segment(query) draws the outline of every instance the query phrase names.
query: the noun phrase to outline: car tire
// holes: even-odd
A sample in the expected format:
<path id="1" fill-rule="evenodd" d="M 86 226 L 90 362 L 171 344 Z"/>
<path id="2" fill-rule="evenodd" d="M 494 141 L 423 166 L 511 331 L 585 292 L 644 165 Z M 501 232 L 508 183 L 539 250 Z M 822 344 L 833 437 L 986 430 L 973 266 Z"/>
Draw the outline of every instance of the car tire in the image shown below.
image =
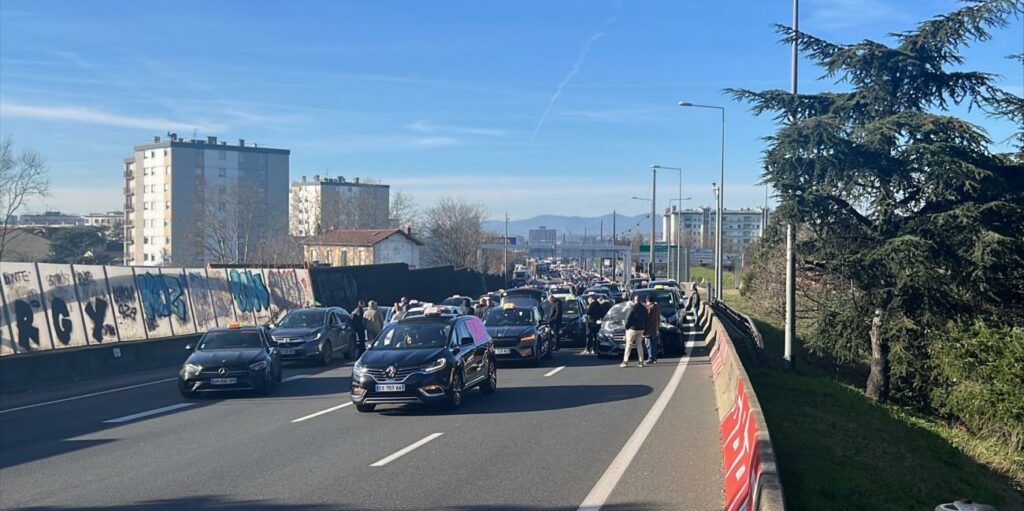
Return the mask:
<path id="1" fill-rule="evenodd" d="M 276 371 L 276 375 L 274 379 L 275 384 L 276 383 L 281 383 L 283 379 L 283 375 L 282 374 L 283 372 L 281 367 L 279 363 Z"/>
<path id="2" fill-rule="evenodd" d="M 328 366 L 331 364 L 333 357 L 333 346 L 330 341 L 326 341 L 323 346 L 321 356 L 319 361 L 319 365 L 324 366 Z"/>
<path id="3" fill-rule="evenodd" d="M 461 406 L 464 398 L 463 379 L 460 368 L 452 385 L 451 393 L 448 397 L 445 404 L 445 408 L 450 411 L 457 411 Z"/>
<path id="4" fill-rule="evenodd" d="M 264 395 L 268 395 L 272 394 L 275 387 L 275 381 L 276 379 L 272 377 L 259 391 L 259 394 Z"/>
<path id="5" fill-rule="evenodd" d="M 480 385 L 479 388 L 483 394 L 488 395 L 493 394 L 497 388 L 497 369 L 494 361 L 492 359 L 489 363 L 488 375 Z"/>
<path id="6" fill-rule="evenodd" d="M 196 392 L 189 391 L 181 388 L 179 388 L 179 391 L 182 397 L 186 399 L 196 399 L 198 395 Z"/>
<path id="7" fill-rule="evenodd" d="M 547 349 L 543 357 L 543 358 L 548 359 L 552 357 L 554 348 L 553 349 L 552 341 L 549 339 L 547 343 Z"/>
<path id="8" fill-rule="evenodd" d="M 355 406 L 358 412 L 365 413 L 370 413 L 375 411 L 376 405 L 374 404 L 361 404 L 357 403 Z"/>

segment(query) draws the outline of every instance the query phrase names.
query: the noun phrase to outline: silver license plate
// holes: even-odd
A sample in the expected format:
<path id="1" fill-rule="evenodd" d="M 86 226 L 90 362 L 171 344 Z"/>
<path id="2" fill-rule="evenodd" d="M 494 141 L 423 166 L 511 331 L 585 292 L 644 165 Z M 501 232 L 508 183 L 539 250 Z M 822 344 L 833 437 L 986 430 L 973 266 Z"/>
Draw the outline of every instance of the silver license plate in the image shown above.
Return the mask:
<path id="1" fill-rule="evenodd" d="M 507 355 L 511 353 L 511 349 L 507 348 L 496 348 L 495 351 L 495 355 Z"/>
<path id="2" fill-rule="evenodd" d="M 293 348 L 281 348 L 280 350 L 280 354 L 283 355 L 294 355 L 297 351 Z"/>
<path id="3" fill-rule="evenodd" d="M 209 381 L 214 385 L 228 385 L 237 383 L 237 378 L 213 378 Z"/>
<path id="4" fill-rule="evenodd" d="M 405 391 L 405 384 L 379 384 L 375 386 L 377 392 L 400 392 Z"/>

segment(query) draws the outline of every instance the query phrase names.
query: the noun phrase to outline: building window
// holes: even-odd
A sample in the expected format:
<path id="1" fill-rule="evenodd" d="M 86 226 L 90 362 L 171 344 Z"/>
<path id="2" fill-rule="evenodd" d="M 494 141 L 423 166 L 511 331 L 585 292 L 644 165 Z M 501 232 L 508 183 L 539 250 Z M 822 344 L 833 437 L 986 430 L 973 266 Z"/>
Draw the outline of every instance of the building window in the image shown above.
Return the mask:
<path id="1" fill-rule="evenodd" d="M 163 156 L 168 156 L 168 149 L 164 149 L 163 152 Z"/>
<path id="2" fill-rule="evenodd" d="M 150 238 L 148 237 L 144 237 L 144 244 L 149 244 L 150 242 Z"/>
<path id="3" fill-rule="evenodd" d="M 226 151 L 224 150 L 219 150 L 218 153 L 218 159 L 221 160 L 226 160 Z"/>
<path id="4" fill-rule="evenodd" d="M 348 264 L 348 252 L 342 249 L 340 256 L 341 262 L 340 261 L 340 266 L 347 266 Z"/>
<path id="5" fill-rule="evenodd" d="M 224 168 L 219 168 L 218 171 L 218 176 L 224 178 L 222 177 L 226 177 L 226 169 Z"/>
<path id="6" fill-rule="evenodd" d="M 165 193 L 169 191 L 169 183 L 165 183 L 163 188 Z"/>
<path id="7" fill-rule="evenodd" d="M 171 209 L 171 203 L 170 201 L 166 201 L 165 206 L 166 209 Z"/>

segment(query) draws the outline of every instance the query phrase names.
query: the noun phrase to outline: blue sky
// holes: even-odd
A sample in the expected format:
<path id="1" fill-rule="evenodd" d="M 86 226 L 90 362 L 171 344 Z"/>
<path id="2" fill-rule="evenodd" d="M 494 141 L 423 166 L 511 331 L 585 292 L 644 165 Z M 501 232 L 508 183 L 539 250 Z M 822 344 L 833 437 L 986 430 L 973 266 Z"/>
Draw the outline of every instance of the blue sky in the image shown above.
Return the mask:
<path id="1" fill-rule="evenodd" d="M 770 24 L 790 21 L 790 0 L 717 2 L 582 0 L 313 2 L 76 2 L 4 0 L 0 8 L 0 134 L 43 153 L 52 168 L 52 196 L 31 206 L 82 212 L 121 207 L 120 161 L 135 144 L 170 131 L 291 149 L 291 175 L 361 176 L 383 180 L 428 206 L 443 193 L 485 203 L 494 217 L 523 218 L 543 213 L 591 216 L 616 210 L 632 215 L 649 207 L 628 197 L 650 194 L 650 164 L 685 168 L 684 191 L 695 206 L 712 202 L 711 181 L 718 181 L 719 131 L 717 112 L 675 107 L 679 100 L 727 106 L 726 207 L 758 206 L 764 202 L 764 187 L 759 187 L 761 138 L 774 130 L 769 119 L 758 119 L 720 93 L 724 87 L 788 88 L 788 48 L 778 43 Z M 880 37 L 957 6 L 950 0 L 803 0 L 801 29 L 841 43 Z M 1003 57 L 1024 51 L 1024 24 L 1019 20 L 968 52 L 968 67 L 998 73 L 1002 87 L 1024 95 L 1024 69 Z M 966 115 L 1002 141 L 1012 127 L 974 112 Z M 803 65 L 801 90 L 836 89 L 831 83 L 816 81 L 819 70 Z M 678 174 L 659 179 L 659 203 L 676 194 Z"/>

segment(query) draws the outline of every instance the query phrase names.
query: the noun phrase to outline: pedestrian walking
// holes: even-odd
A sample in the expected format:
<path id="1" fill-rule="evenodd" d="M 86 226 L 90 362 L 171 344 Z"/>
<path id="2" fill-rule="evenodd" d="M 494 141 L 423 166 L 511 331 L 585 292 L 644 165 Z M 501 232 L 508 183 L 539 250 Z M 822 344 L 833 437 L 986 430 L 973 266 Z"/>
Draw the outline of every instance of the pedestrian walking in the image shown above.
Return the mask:
<path id="1" fill-rule="evenodd" d="M 661 314 L 660 307 L 655 300 L 653 294 L 648 294 L 646 298 L 647 320 L 644 336 L 645 335 L 644 341 L 647 358 L 646 364 L 656 364 L 658 354 L 660 350 L 660 330 Z"/>
<path id="2" fill-rule="evenodd" d="M 630 356 L 635 344 L 638 354 L 638 365 L 644 368 L 644 356 L 643 339 L 647 324 L 647 309 L 640 302 L 638 294 L 634 298 L 625 323 L 626 334 L 625 338 L 626 342 L 623 360 L 619 367 L 627 367 Z"/>
<path id="3" fill-rule="evenodd" d="M 474 315 L 482 320 L 486 316 L 487 312 L 490 308 L 489 303 L 489 297 L 483 297 L 479 299 L 479 300 L 474 309 Z"/>
<path id="4" fill-rule="evenodd" d="M 364 315 L 366 303 L 362 300 L 357 301 L 357 307 L 352 311 L 350 325 L 354 331 L 356 336 L 356 340 L 360 353 L 365 350 L 366 332 L 365 328 Z"/>
<path id="5" fill-rule="evenodd" d="M 367 340 L 371 341 L 375 340 L 377 336 L 383 329 L 383 315 L 380 310 L 376 301 L 371 300 L 368 303 L 367 309 L 364 311 L 363 316 Z"/>
<path id="6" fill-rule="evenodd" d="M 548 295 L 547 299 L 550 306 L 547 317 L 547 321 L 553 332 L 554 338 L 554 344 L 553 351 L 560 351 L 560 339 L 562 327 L 563 316 L 563 312 L 561 300 L 552 295 Z"/>

